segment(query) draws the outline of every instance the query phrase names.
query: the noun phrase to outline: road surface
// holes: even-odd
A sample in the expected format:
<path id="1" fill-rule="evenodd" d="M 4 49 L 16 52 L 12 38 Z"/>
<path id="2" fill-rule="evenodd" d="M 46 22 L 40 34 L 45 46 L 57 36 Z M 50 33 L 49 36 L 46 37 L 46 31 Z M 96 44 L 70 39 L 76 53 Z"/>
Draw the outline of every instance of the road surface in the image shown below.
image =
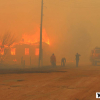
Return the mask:
<path id="1" fill-rule="evenodd" d="M 53 68 L 53 67 L 37 69 L 33 70 L 35 69 L 28 70 L 30 69 L 24 69 L 30 71 L 23 71 L 23 73 L 21 69 L 21 71 L 10 72 L 12 71 L 8 70 L 4 73 L 4 69 L 3 72 L 1 69 L 0 74 L 0 100 L 96 100 L 96 92 L 100 92 L 100 66 L 95 66 L 87 65 L 81 66 L 77 68 L 73 65 L 69 65 L 65 67 L 57 67 Z"/>

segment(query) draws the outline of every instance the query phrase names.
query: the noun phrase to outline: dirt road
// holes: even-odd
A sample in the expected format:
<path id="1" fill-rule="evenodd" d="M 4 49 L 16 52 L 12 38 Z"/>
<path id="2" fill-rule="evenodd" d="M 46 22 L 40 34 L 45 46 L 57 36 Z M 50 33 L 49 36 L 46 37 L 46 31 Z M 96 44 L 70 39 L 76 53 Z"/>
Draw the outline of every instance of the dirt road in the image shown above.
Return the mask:
<path id="1" fill-rule="evenodd" d="M 81 66 L 77 68 L 75 66 L 69 65 L 70 66 L 62 67 L 51 68 L 53 67 L 41 69 L 40 70 L 36 69 L 37 70 L 32 69 L 31 71 L 25 72 L 20 71 L 20 73 L 18 73 L 18 71 L 13 73 L 9 73 L 9 71 L 3 74 L 2 72 L 0 75 L 0 100 L 96 100 L 96 92 L 100 92 L 100 66 L 91 66 L 89 65 Z"/>

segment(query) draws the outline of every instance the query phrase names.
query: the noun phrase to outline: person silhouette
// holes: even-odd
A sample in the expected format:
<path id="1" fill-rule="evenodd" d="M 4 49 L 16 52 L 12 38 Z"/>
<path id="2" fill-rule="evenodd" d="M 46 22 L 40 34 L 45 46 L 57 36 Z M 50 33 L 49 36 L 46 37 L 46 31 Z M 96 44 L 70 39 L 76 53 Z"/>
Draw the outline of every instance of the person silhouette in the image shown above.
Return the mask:
<path id="1" fill-rule="evenodd" d="M 76 67 L 78 67 L 79 60 L 79 56 L 81 56 L 81 55 L 77 53 L 75 56 L 76 56 Z"/>
<path id="2" fill-rule="evenodd" d="M 65 66 L 66 60 L 65 56 L 64 58 L 61 59 L 61 66 Z"/>

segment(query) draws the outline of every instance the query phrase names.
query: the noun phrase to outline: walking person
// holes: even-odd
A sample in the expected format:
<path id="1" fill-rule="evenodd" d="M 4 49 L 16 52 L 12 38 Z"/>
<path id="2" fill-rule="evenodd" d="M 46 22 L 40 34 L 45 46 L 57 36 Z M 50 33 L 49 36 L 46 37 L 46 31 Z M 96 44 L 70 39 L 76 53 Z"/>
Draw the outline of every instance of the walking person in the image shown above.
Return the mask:
<path id="1" fill-rule="evenodd" d="M 77 53 L 75 56 L 76 56 L 76 67 L 78 67 L 79 60 L 79 56 L 81 56 L 81 55 Z"/>

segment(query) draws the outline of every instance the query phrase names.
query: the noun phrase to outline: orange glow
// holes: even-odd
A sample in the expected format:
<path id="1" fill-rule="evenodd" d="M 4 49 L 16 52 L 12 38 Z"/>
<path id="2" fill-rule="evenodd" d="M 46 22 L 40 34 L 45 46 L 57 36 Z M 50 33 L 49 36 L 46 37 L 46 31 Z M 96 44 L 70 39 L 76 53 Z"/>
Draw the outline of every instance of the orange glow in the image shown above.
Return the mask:
<path id="1" fill-rule="evenodd" d="M 9 46 L 5 45 L 3 46 L 6 48 Z"/>
<path id="2" fill-rule="evenodd" d="M 25 55 L 29 55 L 29 48 L 25 48 Z"/>
<path id="3" fill-rule="evenodd" d="M 13 46 L 18 44 L 20 43 L 15 43 L 15 42 L 11 45 L 10 46 L 10 47 L 14 47 Z M 7 47 L 8 47 L 8 46 L 4 46 Z"/>
<path id="4" fill-rule="evenodd" d="M 18 60 L 15 59 L 12 61 L 16 62 Z"/>
<path id="5" fill-rule="evenodd" d="M 0 54 L 3 55 L 4 55 L 4 48 L 0 48 Z"/>
<path id="6" fill-rule="evenodd" d="M 49 38 L 48 41 L 46 42 L 49 46 L 50 45 Z"/>
<path id="7" fill-rule="evenodd" d="M 38 57 L 39 53 L 39 48 L 36 48 L 35 51 L 35 55 L 37 55 Z"/>
<path id="8" fill-rule="evenodd" d="M 15 42 L 13 44 L 9 46 L 8 44 L 5 44 L 3 43 L 3 41 L 0 40 L 0 46 L 5 49 L 6 48 L 10 47 L 13 48 L 15 45 L 22 45 L 22 44 L 34 45 L 35 43 L 39 43 L 40 42 L 40 28 L 38 26 L 37 31 L 35 33 L 24 33 L 24 34 L 22 34 L 22 37 L 21 40 L 19 42 Z M 48 35 L 47 35 L 46 30 L 44 28 L 42 29 L 42 42 L 43 42 L 47 44 L 50 45 L 50 41 L 49 41 Z M 13 53 L 14 52 L 14 50 L 11 50 L 11 55 L 15 55 L 15 53 Z M 4 44 L 4 45 L 3 44 Z"/>
<path id="9" fill-rule="evenodd" d="M 27 34 L 23 34 L 22 37 L 21 42 L 20 40 L 20 44 L 32 44 L 36 43 L 40 41 L 40 29 L 38 28 L 37 32 L 34 34 L 30 34 L 30 36 L 27 32 Z M 49 39 L 45 30 L 46 29 L 43 29 L 42 36 L 42 42 L 43 42 L 49 45 L 50 44 Z"/>
<path id="10" fill-rule="evenodd" d="M 11 55 L 16 55 L 16 48 L 11 48 Z"/>

